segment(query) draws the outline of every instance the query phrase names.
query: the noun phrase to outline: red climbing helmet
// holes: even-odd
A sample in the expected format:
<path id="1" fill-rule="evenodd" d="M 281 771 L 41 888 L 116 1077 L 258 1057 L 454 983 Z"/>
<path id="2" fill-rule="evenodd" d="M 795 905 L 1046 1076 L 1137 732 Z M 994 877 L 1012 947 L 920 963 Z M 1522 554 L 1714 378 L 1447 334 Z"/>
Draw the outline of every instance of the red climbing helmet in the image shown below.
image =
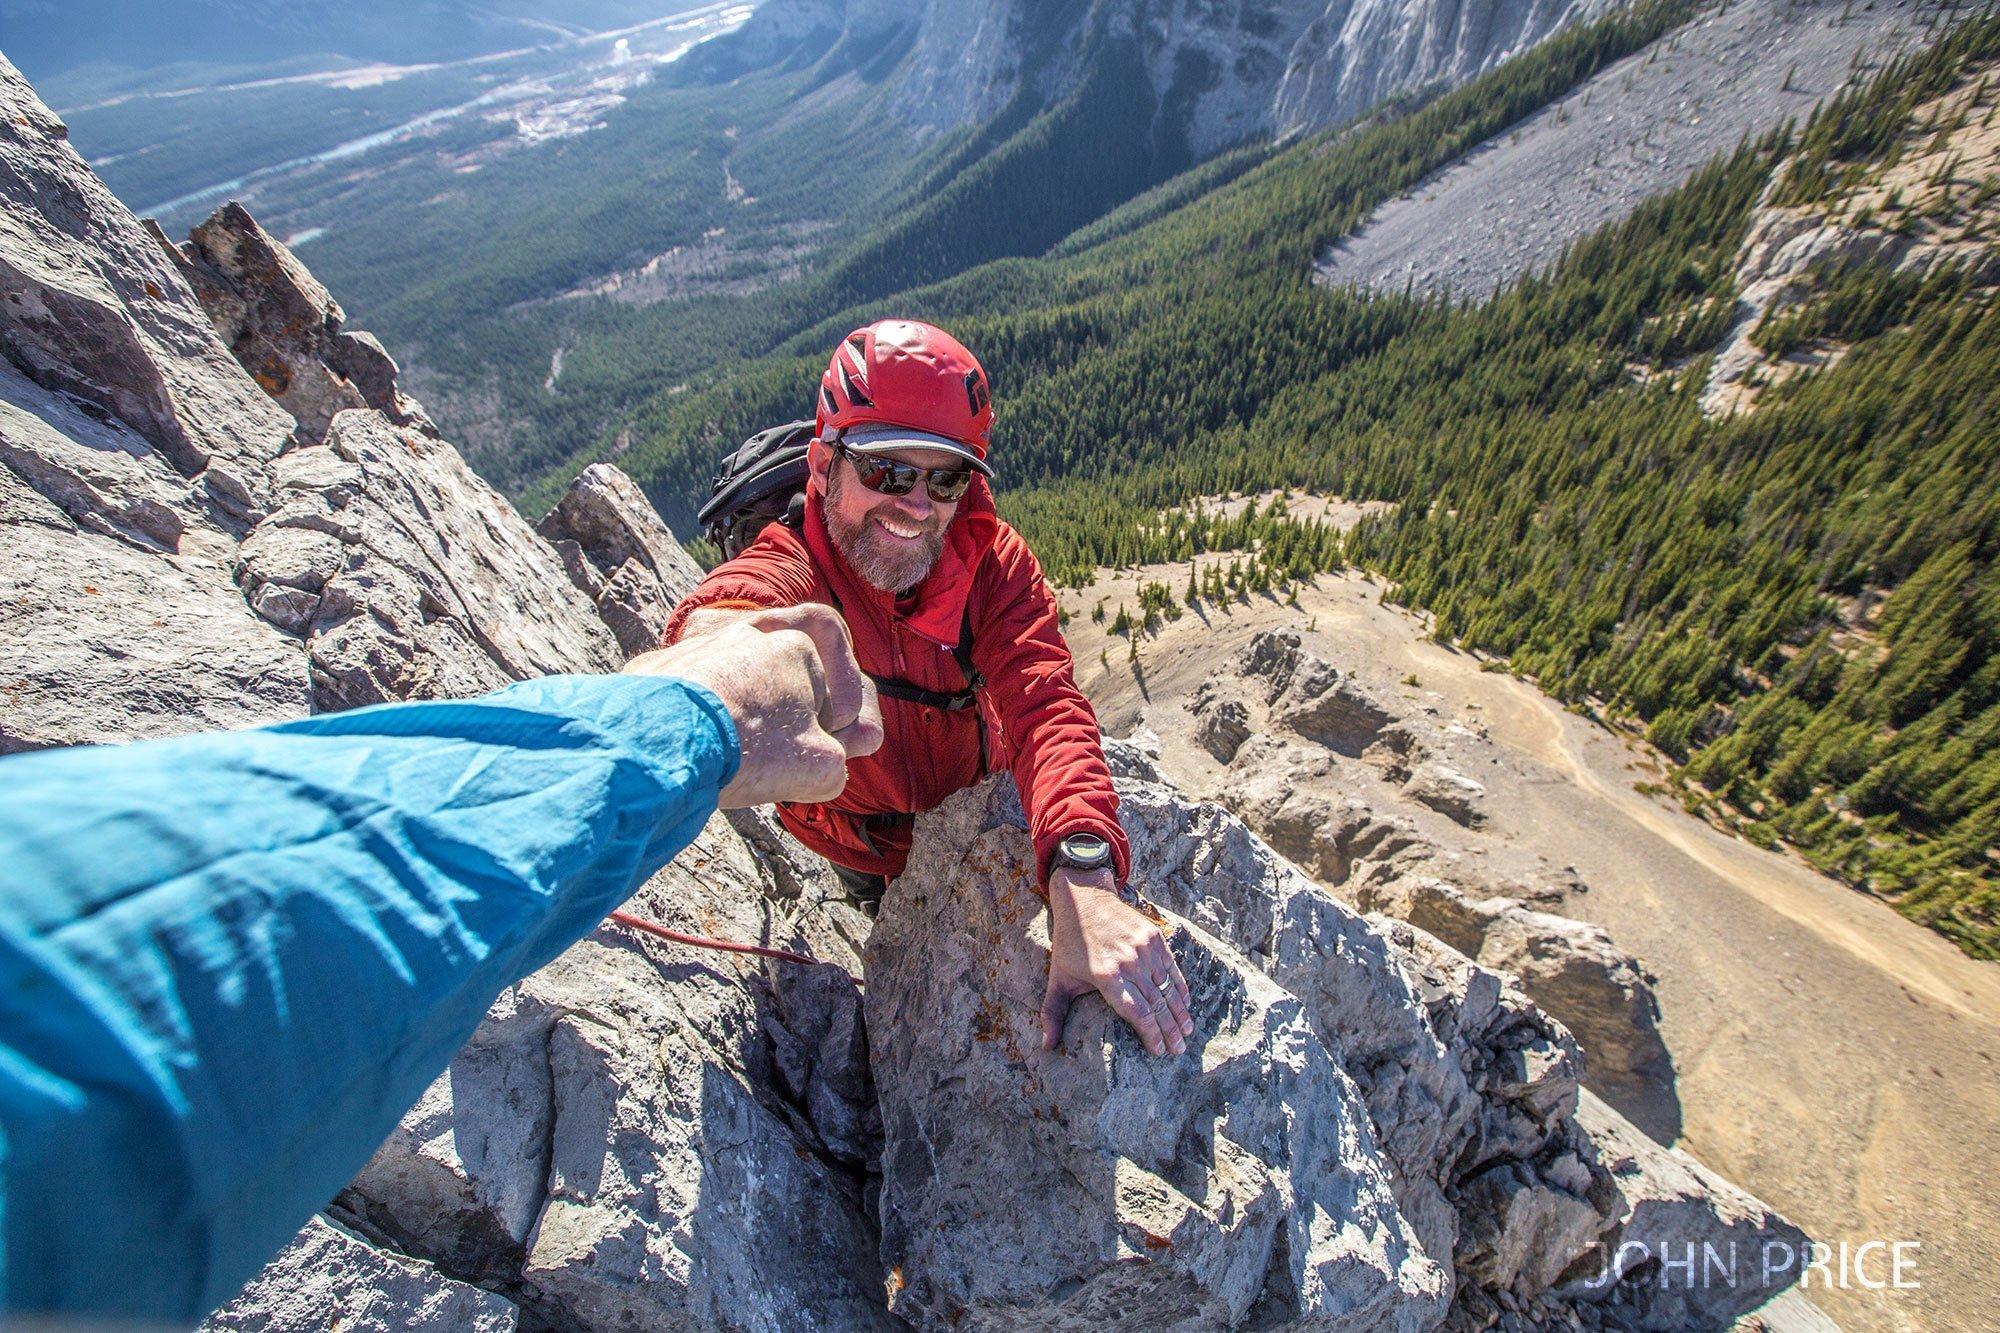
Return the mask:
<path id="1" fill-rule="evenodd" d="M 838 435 L 846 447 L 861 454 L 916 447 L 944 450 L 961 456 L 983 475 L 994 475 L 984 460 L 994 413 L 986 374 L 973 354 L 949 334 L 929 324 L 905 320 L 883 320 L 850 333 L 835 350 L 820 385 L 814 430 L 822 440 Z"/>

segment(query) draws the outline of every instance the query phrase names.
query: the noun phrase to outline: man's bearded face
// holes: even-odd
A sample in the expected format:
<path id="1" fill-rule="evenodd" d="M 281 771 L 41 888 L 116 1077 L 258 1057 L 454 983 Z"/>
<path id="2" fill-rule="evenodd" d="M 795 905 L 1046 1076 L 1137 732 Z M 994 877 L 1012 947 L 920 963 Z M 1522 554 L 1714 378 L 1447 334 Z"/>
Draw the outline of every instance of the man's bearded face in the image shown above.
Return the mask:
<path id="1" fill-rule="evenodd" d="M 828 531 L 839 553 L 862 579 L 884 593 L 901 594 L 921 582 L 943 552 L 944 534 L 959 504 L 934 502 L 921 482 L 906 495 L 891 496 L 872 491 L 861 483 L 848 457 L 834 457 L 829 473 L 824 510 Z M 942 451 L 910 449 L 889 456 L 921 467 L 952 467 L 961 461 Z"/>

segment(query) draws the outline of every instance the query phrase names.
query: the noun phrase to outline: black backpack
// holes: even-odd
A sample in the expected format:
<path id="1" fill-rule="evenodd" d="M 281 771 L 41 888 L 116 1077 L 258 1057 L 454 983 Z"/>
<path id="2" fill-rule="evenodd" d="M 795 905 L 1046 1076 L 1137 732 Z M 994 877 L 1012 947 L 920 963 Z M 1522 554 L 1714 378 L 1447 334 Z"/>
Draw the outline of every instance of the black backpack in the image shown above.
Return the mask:
<path id="1" fill-rule="evenodd" d="M 802 524 L 808 468 L 807 456 L 814 429 L 813 420 L 800 420 L 769 428 L 753 436 L 724 459 L 709 499 L 696 514 L 708 538 L 718 547 L 724 560 L 733 559 L 749 546 L 771 521 L 782 521 L 796 529 Z"/>
<path id="2" fill-rule="evenodd" d="M 754 435 L 724 459 L 708 500 L 696 514 L 708 538 L 718 547 L 724 560 L 736 558 L 774 520 L 798 530 L 802 527 L 808 468 L 807 455 L 815 424 L 812 420 L 800 420 L 769 428 Z M 951 693 L 932 691 L 899 679 L 869 675 L 883 695 L 952 713 L 973 707 L 984 681 L 971 662 L 971 639 L 968 610 L 954 656 L 969 684 L 964 691 Z M 980 740 L 984 768 L 985 737 L 982 724 Z"/>

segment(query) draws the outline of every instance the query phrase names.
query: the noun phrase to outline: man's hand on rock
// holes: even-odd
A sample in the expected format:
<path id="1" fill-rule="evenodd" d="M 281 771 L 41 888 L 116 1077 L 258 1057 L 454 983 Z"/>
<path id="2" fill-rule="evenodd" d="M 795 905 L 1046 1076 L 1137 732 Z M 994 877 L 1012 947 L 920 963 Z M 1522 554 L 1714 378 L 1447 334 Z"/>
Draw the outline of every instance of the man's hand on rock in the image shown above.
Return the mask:
<path id="1" fill-rule="evenodd" d="M 812 604 L 741 614 L 703 634 L 633 658 L 623 669 L 629 673 L 674 676 L 707 687 L 723 700 L 737 728 L 742 755 L 738 774 L 720 795 L 722 808 L 740 808 L 778 801 L 818 802 L 834 799 L 846 785 L 846 760 L 875 752 L 883 742 L 883 728 L 875 688 L 858 667 L 844 622 L 830 607 Z"/>
<path id="2" fill-rule="evenodd" d="M 1094 990 L 1134 1029 L 1150 1054 L 1181 1054 L 1192 1031 L 1188 988 L 1162 932 L 1150 918 L 1120 898 L 1110 869 L 1086 872 L 1058 869 L 1051 875 L 1049 890 L 1051 963 L 1042 1012 L 1045 1050 L 1058 1047 L 1069 1008 L 1075 999 Z"/>

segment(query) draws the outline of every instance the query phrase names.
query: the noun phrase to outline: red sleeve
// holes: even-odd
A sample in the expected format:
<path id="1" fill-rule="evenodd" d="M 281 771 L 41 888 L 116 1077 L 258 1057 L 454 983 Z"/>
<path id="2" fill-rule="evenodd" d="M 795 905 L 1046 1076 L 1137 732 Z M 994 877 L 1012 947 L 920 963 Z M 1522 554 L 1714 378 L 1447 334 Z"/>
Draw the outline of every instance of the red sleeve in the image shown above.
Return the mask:
<path id="1" fill-rule="evenodd" d="M 1061 837 L 1081 831 L 1098 835 L 1111 844 L 1119 882 L 1129 875 L 1129 843 L 1117 820 L 1117 799 L 1103 754 L 1100 729 L 1094 711 L 1074 682 L 1073 659 L 1060 631 L 1057 604 L 1030 549 L 1014 530 L 1002 525 L 976 595 L 972 650 L 974 664 L 985 679 L 1013 753 L 1012 772 L 1026 812 L 1037 858 L 1038 882 L 1045 890 L 1050 860 Z"/>
<path id="2" fill-rule="evenodd" d="M 676 605 L 662 633 L 662 647 L 678 642 L 690 614 L 702 608 L 741 609 L 794 606 L 813 599 L 814 576 L 804 544 L 789 530 L 773 522 L 743 553 L 711 570 L 693 590 Z"/>

